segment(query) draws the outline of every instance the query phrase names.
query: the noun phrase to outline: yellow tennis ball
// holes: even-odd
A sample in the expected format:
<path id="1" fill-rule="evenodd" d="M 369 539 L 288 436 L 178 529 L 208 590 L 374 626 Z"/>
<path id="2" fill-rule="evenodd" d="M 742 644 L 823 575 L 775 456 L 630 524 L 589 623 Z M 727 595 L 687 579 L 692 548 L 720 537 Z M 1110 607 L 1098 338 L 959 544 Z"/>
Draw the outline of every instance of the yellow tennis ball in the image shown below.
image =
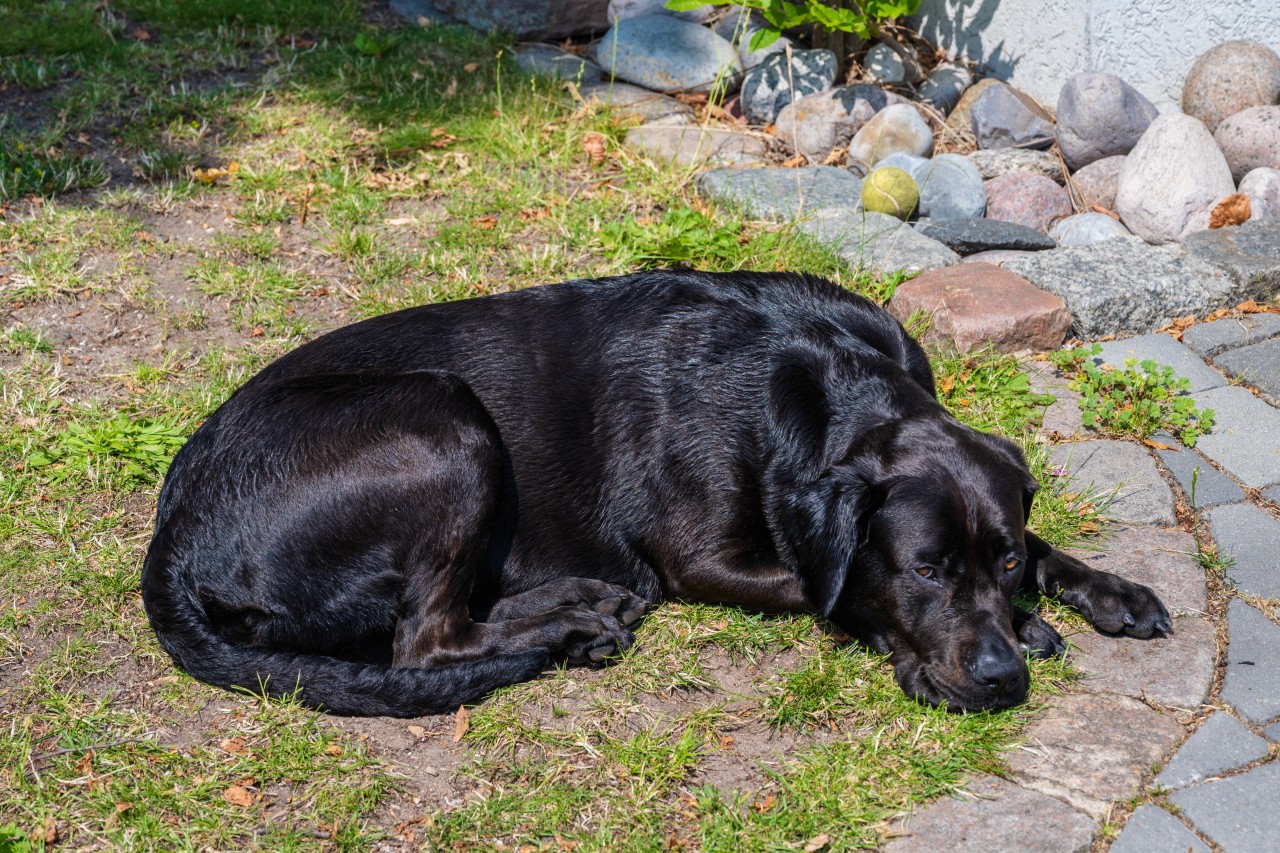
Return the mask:
<path id="1" fill-rule="evenodd" d="M 886 166 L 872 170 L 864 181 L 861 192 L 861 199 L 864 210 L 888 214 L 904 220 L 915 210 L 919 200 L 919 193 L 915 181 L 907 172 L 899 168 Z"/>

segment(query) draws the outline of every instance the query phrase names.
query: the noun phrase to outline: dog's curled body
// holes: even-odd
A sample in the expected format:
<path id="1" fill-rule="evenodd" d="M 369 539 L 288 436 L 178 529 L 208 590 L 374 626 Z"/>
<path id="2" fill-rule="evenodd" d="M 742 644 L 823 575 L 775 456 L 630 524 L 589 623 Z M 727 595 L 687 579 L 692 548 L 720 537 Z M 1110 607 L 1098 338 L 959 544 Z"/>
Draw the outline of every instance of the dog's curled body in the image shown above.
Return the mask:
<path id="1" fill-rule="evenodd" d="M 506 684 L 527 680 L 556 660 L 596 661 L 627 646 L 647 604 L 670 598 L 730 603 L 769 611 L 816 610 L 876 648 L 893 652 L 899 680 L 912 694 L 958 707 L 997 707 L 1021 700 L 1027 681 L 1019 645 L 1048 653 L 1062 646 L 1052 628 L 1008 603 L 1019 581 L 1057 588 L 1099 625 L 1143 636 L 1168 628 L 1167 614 L 1149 590 L 1094 572 L 1024 532 L 1034 485 L 1015 447 L 961 426 L 938 405 L 924 352 L 886 312 L 828 282 L 805 276 L 666 271 L 556 285 L 397 312 L 334 331 L 284 356 L 254 377 L 209 418 L 174 459 L 161 493 L 155 535 L 143 569 L 143 602 L 162 644 L 181 666 L 208 683 L 285 694 L 336 713 L 414 715 L 448 710 Z M 931 578 L 918 573 L 921 559 L 938 566 Z M 1017 559 L 1017 571 L 987 569 Z"/>

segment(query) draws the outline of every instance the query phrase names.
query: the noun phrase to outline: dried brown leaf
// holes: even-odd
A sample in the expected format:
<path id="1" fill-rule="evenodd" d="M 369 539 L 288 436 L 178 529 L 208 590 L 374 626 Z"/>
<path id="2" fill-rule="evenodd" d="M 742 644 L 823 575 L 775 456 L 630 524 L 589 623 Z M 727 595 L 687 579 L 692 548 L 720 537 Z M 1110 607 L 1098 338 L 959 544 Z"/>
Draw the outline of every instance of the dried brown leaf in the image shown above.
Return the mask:
<path id="1" fill-rule="evenodd" d="M 459 707 L 455 717 L 455 727 L 452 742 L 456 743 L 460 742 L 465 735 L 469 728 L 469 713 L 464 705 Z"/>
<path id="2" fill-rule="evenodd" d="M 1241 224 L 1251 218 L 1251 206 L 1248 196 L 1240 193 L 1236 193 L 1228 196 L 1211 211 L 1209 219 L 1209 229 L 1214 229 Z"/>
<path id="3" fill-rule="evenodd" d="M 240 807 L 250 807 L 255 801 L 255 797 L 253 793 L 243 786 L 239 785 L 235 785 L 229 787 L 223 791 L 223 799 L 228 803 Z"/>
<path id="4" fill-rule="evenodd" d="M 808 841 L 803 848 L 806 853 L 814 853 L 828 846 L 831 841 L 831 837 L 827 834 L 823 833 L 815 836 Z"/>
<path id="5" fill-rule="evenodd" d="M 248 753 L 248 750 L 245 738 L 239 736 L 234 738 L 224 739 L 220 744 L 220 748 L 229 753 L 237 755 L 244 755 Z"/>

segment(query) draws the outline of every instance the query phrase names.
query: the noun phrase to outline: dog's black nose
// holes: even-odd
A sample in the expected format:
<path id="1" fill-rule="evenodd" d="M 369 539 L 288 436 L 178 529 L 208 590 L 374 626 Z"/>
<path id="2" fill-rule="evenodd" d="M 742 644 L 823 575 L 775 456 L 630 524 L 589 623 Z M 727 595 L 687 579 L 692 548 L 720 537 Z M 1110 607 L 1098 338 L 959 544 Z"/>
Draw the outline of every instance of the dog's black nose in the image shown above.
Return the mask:
<path id="1" fill-rule="evenodd" d="M 1004 696 L 1019 686 L 1025 669 L 1022 657 L 1008 654 L 1002 654 L 993 649 L 984 649 L 978 656 L 970 669 L 973 678 L 997 698 Z"/>

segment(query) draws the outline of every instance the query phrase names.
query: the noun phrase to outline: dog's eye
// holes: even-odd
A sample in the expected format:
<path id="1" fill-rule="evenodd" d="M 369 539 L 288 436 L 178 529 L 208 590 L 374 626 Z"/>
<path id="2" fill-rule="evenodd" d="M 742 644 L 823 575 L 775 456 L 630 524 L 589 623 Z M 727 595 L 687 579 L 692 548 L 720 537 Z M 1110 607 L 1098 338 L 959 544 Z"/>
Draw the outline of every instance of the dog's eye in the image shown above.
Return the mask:
<path id="1" fill-rule="evenodd" d="M 929 566 L 922 566 L 915 569 L 917 574 L 924 578 L 933 578 L 935 574 L 934 568 Z"/>
<path id="2" fill-rule="evenodd" d="M 1022 564 L 1021 560 L 1017 558 L 1010 558 L 1005 562 L 1004 567 L 1005 571 L 1010 572 L 1016 571 Z"/>

